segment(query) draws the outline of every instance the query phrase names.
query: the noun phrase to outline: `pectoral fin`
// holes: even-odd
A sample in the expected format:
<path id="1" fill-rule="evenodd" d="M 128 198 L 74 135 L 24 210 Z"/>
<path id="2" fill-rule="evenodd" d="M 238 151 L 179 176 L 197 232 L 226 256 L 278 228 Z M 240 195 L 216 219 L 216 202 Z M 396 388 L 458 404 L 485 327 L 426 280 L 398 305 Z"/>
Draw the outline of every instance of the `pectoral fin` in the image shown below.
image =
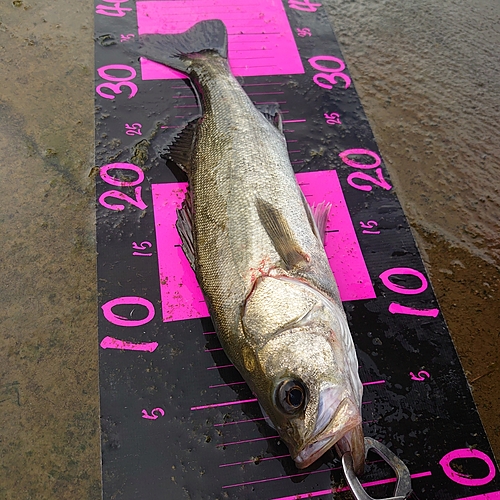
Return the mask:
<path id="1" fill-rule="evenodd" d="M 261 199 L 257 199 L 257 211 L 260 219 L 267 233 L 280 257 L 288 268 L 292 268 L 304 263 L 309 262 L 310 256 L 301 248 L 294 235 L 287 221 L 279 211 L 271 204 Z"/>

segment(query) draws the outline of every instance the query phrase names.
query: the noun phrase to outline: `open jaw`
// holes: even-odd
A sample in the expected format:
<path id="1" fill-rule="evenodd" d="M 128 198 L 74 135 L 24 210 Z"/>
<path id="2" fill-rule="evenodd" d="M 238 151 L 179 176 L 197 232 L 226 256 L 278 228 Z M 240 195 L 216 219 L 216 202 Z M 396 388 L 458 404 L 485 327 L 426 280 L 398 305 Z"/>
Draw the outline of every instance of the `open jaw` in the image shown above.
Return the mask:
<path id="1" fill-rule="evenodd" d="M 322 428 L 321 425 L 317 430 L 317 439 L 303 447 L 295 457 L 293 457 L 297 468 L 302 469 L 306 468 L 319 458 L 330 448 L 342 438 L 347 437 L 349 448 L 351 445 L 350 431 L 361 424 L 361 416 L 355 404 L 351 399 L 347 397 L 342 400 L 329 424 Z M 326 413 L 331 415 L 331 408 Z"/>
<path id="2" fill-rule="evenodd" d="M 338 441 L 339 437 L 337 435 L 333 435 L 325 438 L 319 441 L 317 441 L 305 447 L 294 459 L 296 465 L 298 469 L 303 469 L 309 466 L 319 458 Z"/>

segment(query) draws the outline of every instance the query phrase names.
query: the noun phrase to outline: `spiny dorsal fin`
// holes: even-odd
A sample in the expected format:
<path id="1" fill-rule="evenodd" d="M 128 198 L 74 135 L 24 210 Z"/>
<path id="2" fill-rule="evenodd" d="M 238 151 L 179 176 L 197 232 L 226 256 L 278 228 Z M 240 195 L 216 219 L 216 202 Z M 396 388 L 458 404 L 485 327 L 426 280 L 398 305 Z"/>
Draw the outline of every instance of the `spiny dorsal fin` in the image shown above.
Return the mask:
<path id="1" fill-rule="evenodd" d="M 332 207 L 331 203 L 323 201 L 318 204 L 314 204 L 311 208 L 311 211 L 320 236 L 321 240 L 324 244 L 326 236 L 326 229 L 330 212 Z"/>
<path id="2" fill-rule="evenodd" d="M 314 233 L 318 239 L 324 244 L 326 236 L 326 228 L 330 211 L 332 206 L 330 202 L 323 201 L 317 205 L 315 203 L 311 208 L 304 194 L 302 192 L 302 198 L 309 222 Z"/>
<path id="3" fill-rule="evenodd" d="M 196 137 L 197 129 L 199 118 L 196 118 L 188 123 L 185 127 L 174 139 L 168 149 L 168 156 L 183 170 L 187 173 L 189 173 L 191 166 L 191 157 L 193 150 Z"/>
<path id="4" fill-rule="evenodd" d="M 282 115 L 278 103 L 272 103 L 270 104 L 264 104 L 256 105 L 256 108 L 263 114 L 265 118 L 281 132 L 283 133 Z"/>
<path id="5" fill-rule="evenodd" d="M 192 208 L 190 192 L 189 189 L 180 209 L 177 209 L 177 213 L 178 217 L 176 223 L 177 230 L 181 239 L 183 251 L 193 270 L 195 270 L 195 254 L 192 227 Z"/>
<path id="6" fill-rule="evenodd" d="M 309 262 L 310 257 L 307 253 L 303 251 L 299 244 L 296 240 L 292 231 L 287 221 L 277 209 L 269 203 L 261 199 L 257 199 L 256 204 L 259 217 L 276 250 L 287 267 L 292 268 L 300 264 Z"/>

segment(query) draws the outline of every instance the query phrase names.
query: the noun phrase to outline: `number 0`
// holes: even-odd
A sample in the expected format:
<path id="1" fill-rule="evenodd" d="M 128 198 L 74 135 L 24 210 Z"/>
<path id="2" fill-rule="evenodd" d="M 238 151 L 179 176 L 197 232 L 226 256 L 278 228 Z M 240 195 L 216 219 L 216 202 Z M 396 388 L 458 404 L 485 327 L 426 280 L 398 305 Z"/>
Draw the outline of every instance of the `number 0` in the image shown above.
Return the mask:
<path id="1" fill-rule="evenodd" d="M 115 325 L 129 327 L 141 326 L 147 323 L 153 319 L 155 314 L 155 309 L 153 304 L 148 300 L 144 298 L 133 296 L 129 296 L 127 297 L 122 297 L 111 300 L 102 306 L 103 313 L 106 319 Z M 113 313 L 112 308 L 118 305 L 133 305 L 131 306 L 139 305 L 145 307 L 148 311 L 146 318 L 138 320 L 133 320 L 126 317 L 117 315 Z"/>

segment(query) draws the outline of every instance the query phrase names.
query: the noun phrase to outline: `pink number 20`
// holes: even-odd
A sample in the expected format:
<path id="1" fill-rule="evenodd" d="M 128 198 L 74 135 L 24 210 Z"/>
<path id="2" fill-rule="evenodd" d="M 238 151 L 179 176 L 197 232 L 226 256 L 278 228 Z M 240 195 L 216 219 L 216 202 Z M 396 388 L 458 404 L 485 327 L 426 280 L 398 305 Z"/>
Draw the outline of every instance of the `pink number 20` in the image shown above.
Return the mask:
<path id="1" fill-rule="evenodd" d="M 374 171 L 377 178 L 371 176 L 364 172 L 355 172 L 348 175 L 347 182 L 356 189 L 364 191 L 372 191 L 372 184 L 380 187 L 386 190 L 390 190 L 392 187 L 384 178 L 382 168 L 375 168 L 381 166 L 381 159 L 377 153 L 366 149 L 359 149 L 350 149 L 339 153 L 339 156 L 343 162 L 350 167 L 364 170 L 375 169 Z M 349 155 L 361 155 L 368 156 L 375 161 L 372 163 L 360 163 L 350 158 Z M 371 184 L 359 184 L 353 180 L 357 179 L 369 182 Z"/>

